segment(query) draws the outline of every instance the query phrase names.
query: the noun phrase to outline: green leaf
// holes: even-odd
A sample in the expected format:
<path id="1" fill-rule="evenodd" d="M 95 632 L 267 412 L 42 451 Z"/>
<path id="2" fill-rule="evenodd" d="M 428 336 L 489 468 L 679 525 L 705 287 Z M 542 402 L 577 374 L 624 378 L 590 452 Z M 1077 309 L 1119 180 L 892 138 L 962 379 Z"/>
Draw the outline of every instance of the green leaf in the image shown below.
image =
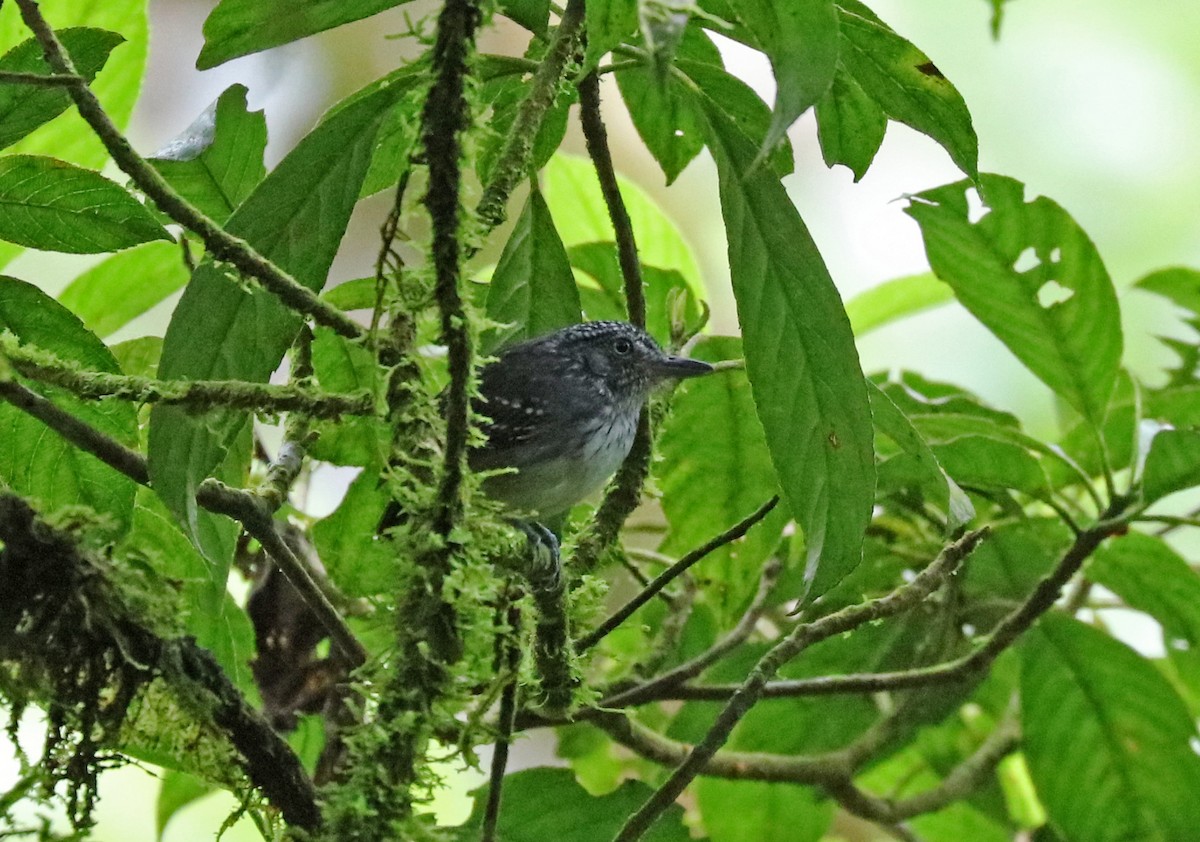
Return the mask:
<path id="1" fill-rule="evenodd" d="M 620 92 L 639 135 L 662 168 L 669 186 L 704 147 L 703 118 L 696 110 L 688 93 L 672 75 L 662 77 L 651 67 L 637 67 L 619 71 L 615 74 Z"/>
<path id="2" fill-rule="evenodd" d="M 576 783 L 569 769 L 535 768 L 504 776 L 504 808 L 500 815 L 497 838 L 510 842 L 609 842 L 628 818 L 654 791 L 642 782 L 627 781 L 610 794 L 594 798 Z M 683 809 L 675 804 L 667 809 L 659 820 L 641 838 L 647 842 L 690 842 L 691 837 L 682 821 Z M 455 842 L 475 842 L 479 837 L 487 795 L 485 787 L 475 791 L 475 808 L 467 822 L 458 828 L 446 828 Z"/>
<path id="3" fill-rule="evenodd" d="M 1071 544 L 1073 537 L 1068 527 L 1056 518 L 1031 518 L 1011 523 L 1001 523 L 992 527 L 987 539 L 979 545 L 968 561 L 965 581 L 968 593 L 979 600 L 992 600 L 999 599 L 1017 601 L 1025 599 L 1040 579 L 1050 571 Z"/>
<path id="4" fill-rule="evenodd" d="M 171 238 L 150 212 L 121 187 L 96 173 L 52 158 L 23 155 L 10 155 L 0 158 L 0 238 L 16 244 L 43 250 L 82 254 L 114 251 L 152 240 Z"/>
<path id="5" fill-rule="evenodd" d="M 84 504 L 110 520 L 100 529 L 108 538 L 117 537 L 127 529 L 133 512 L 135 482 L 67 441 L 41 423 L 6 402 L 0 401 L 0 481 L 50 508 Z M 75 316 L 35 286 L 10 277 L 0 276 L 0 332 L 10 331 L 20 343 L 34 345 L 83 368 L 110 373 L 121 373 L 113 355 Z M 124 445 L 136 447 L 138 440 L 136 414 L 131 405 L 117 401 L 84 401 L 59 388 L 32 382 L 31 388 L 74 417 Z"/>
<path id="6" fill-rule="evenodd" d="M 621 273 L 615 243 L 583 243 L 569 248 L 568 254 L 572 267 L 593 279 L 598 286 L 582 282 L 578 286 L 584 314 L 588 320 L 623 320 L 628 317 L 623 277 Z M 681 274 L 677 271 L 643 265 L 641 269 L 647 307 L 646 330 L 664 346 L 670 342 L 673 308 L 678 308 L 686 325 L 695 327 L 700 322 L 700 307 L 697 298 Z"/>
<path id="7" fill-rule="evenodd" d="M 409 0 L 308 0 L 299 4 L 289 0 L 222 0 L 205 21 L 203 29 L 205 42 L 196 63 L 199 70 L 209 69 L 229 60 L 290 42 L 367 17 L 403 4 Z"/>
<path id="8" fill-rule="evenodd" d="M 309 449 L 313 458 L 340 465 L 379 465 L 387 459 L 390 436 L 385 422 L 369 417 L 346 417 L 330 421 L 317 422 L 315 428 L 319 434 L 318 441 Z M 374 392 L 381 386 L 378 381 L 380 370 L 374 355 L 369 349 L 353 343 L 325 328 L 317 328 L 312 350 L 314 371 L 321 387 L 331 392 L 350 393 L 366 389 Z"/>
<path id="9" fill-rule="evenodd" d="M 932 482 L 936 492 L 935 502 L 947 515 L 947 532 L 952 533 L 975 517 L 974 507 L 965 493 L 946 473 L 930 448 L 912 423 L 888 396 L 872 383 L 869 391 L 872 413 L 876 428 L 887 436 L 902 450 L 904 455 L 912 459 L 919 474 L 925 482 Z M 880 483 L 882 487 L 885 470 L 889 462 L 885 462 L 880 468 Z"/>
<path id="10" fill-rule="evenodd" d="M 263 157 L 267 139 L 267 130 L 263 111 L 248 111 L 246 100 L 247 88 L 241 84 L 226 89 L 186 130 L 153 155 L 151 162 L 175 190 L 215 221 L 223 224 L 234 210 L 263 178 L 266 172 Z"/>
<path id="11" fill-rule="evenodd" d="M 1183 702 L 1155 668 L 1126 645 L 1089 626 L 1053 612 L 1042 619 L 1022 646 L 1021 713 L 1024 750 L 1037 791 L 1054 827 L 1072 842 L 1115 842 L 1132 839 L 1172 842 L 1191 837 L 1200 823 L 1200 760 L 1192 746 L 1197 738 L 1195 726 Z"/>
<path id="12" fill-rule="evenodd" d="M 0 148 L 9 146 L 66 110 L 72 104 L 69 95 L 61 88 L 32 86 L 15 83 L 0 83 Z M 93 28 L 74 27 L 57 30 L 57 36 L 71 58 L 79 75 L 90 81 L 104 65 L 113 49 L 125 40 L 120 34 Z M 40 45 L 32 37 L 6 53 L 0 60 L 0 71 L 49 75 L 53 72 L 45 61 Z"/>
<path id="13" fill-rule="evenodd" d="M 816 115 L 818 123 L 818 136 L 824 160 L 829 167 L 842 163 L 851 170 L 857 183 L 862 178 L 880 148 L 886 132 L 887 116 L 881 106 L 865 92 L 840 61 L 830 87 L 816 105 Z"/>
<path id="14" fill-rule="evenodd" d="M 148 27 L 146 3 L 139 0 L 132 2 L 80 2 L 76 0 L 44 0 L 38 4 L 43 14 L 60 32 L 76 27 L 95 28 L 119 33 L 127 40 L 113 52 L 90 86 L 117 128 L 124 131 L 137 100 L 148 52 Z M 10 148 L 10 152 L 49 155 L 89 169 L 100 170 L 109 157 L 102 144 L 74 109 L 69 110 L 43 125 Z M 28 39 L 29 33 L 14 5 L 9 3 L 9 14 L 0 14 L 0 50 L 14 47 Z M 22 251 L 21 246 L 0 242 L 0 266 L 4 266 Z"/>
<path id="15" fill-rule="evenodd" d="M 804 532 L 807 549 L 806 577 L 810 597 L 818 596 L 850 572 L 861 560 L 863 535 L 871 515 L 875 484 L 870 407 L 850 327 L 834 284 L 804 224 L 778 180 L 766 170 L 749 171 L 756 156 L 751 144 L 716 106 L 709 107 L 710 145 L 718 166 L 722 211 L 728 234 L 730 263 L 751 386 L 785 499 Z"/>
<path id="16" fill-rule="evenodd" d="M 1143 471 L 1142 494 L 1144 501 L 1149 503 L 1173 493 L 1200 485 L 1200 431 L 1190 430 L 1168 430 L 1159 431 L 1152 440 Z"/>
<path id="17" fill-rule="evenodd" d="M 636 33 L 639 25 L 638 0 L 589 0 L 586 5 L 585 31 L 586 35 L 586 48 L 585 67 L 595 68 L 602 57 L 619 44 Z"/>
<path id="18" fill-rule="evenodd" d="M 481 341 L 481 351 L 486 354 L 501 348 L 581 321 L 579 296 L 569 260 L 542 195 L 536 188 L 531 190 L 525 206 L 510 235 L 489 284 L 486 302 L 486 314 L 489 319 L 506 326 L 487 330 Z"/>
<path id="19" fill-rule="evenodd" d="M 714 64 L 681 58 L 677 63 L 678 69 L 687 75 L 703 94 L 703 98 L 696 100 L 695 107 L 703 120 L 704 103 L 706 99 L 719 106 L 750 139 L 764 148 L 773 118 L 770 108 L 749 85 Z M 790 141 L 785 134 L 767 156 L 767 161 L 774 172 L 781 177 L 794 171 L 794 155 Z"/>
<path id="20" fill-rule="evenodd" d="M 923 52 L 897 34 L 856 0 L 839 0 L 840 46 L 840 66 L 890 119 L 903 123 L 935 140 L 947 150 L 957 167 L 973 178 L 978 175 L 978 143 L 969 113 L 960 94 Z M 868 117 L 867 126 L 873 125 L 874 118 Z M 855 159 L 862 165 L 861 156 Z"/>
<path id="21" fill-rule="evenodd" d="M 791 0 L 783 4 L 775 0 L 738 0 L 736 7 L 738 15 L 769 58 L 777 85 L 772 121 L 760 151 L 760 157 L 765 157 L 797 118 L 822 98 L 832 83 L 839 52 L 839 19 L 833 0 Z"/>
<path id="22" fill-rule="evenodd" d="M 393 103 L 408 90 L 410 80 L 406 77 L 351 97 L 305 137 L 234 212 L 226 227 L 233 234 L 243 238 L 313 291 L 321 288 L 355 203 L 374 148 L 375 135 Z M 222 266 L 206 261 L 197 269 L 167 329 L 159 375 L 165 379 L 234 379 L 263 383 L 277 367 L 300 325 L 300 318 L 261 288 L 247 289 Z M 177 407 L 158 405 L 152 412 L 149 445 L 152 485 L 184 525 L 185 531 L 214 565 L 214 584 L 223 587 L 234 539 L 225 520 L 199 510 L 194 500 L 197 487 L 223 461 L 230 443 L 246 425 L 247 415 L 239 412 L 212 412 L 200 417 Z"/>
<path id="23" fill-rule="evenodd" d="M 59 301 L 78 316 L 88 329 L 102 337 L 108 336 L 182 287 L 188 281 L 188 273 L 178 244 L 154 241 L 114 255 L 79 275 L 60 295 Z"/>
<path id="24" fill-rule="evenodd" d="M 376 538 L 382 516 L 391 499 L 386 485 L 381 482 L 377 469 L 367 468 L 354 480 L 337 509 L 313 527 L 313 542 L 330 578 L 344 594 L 352 598 L 371 597 L 390 592 L 395 586 L 395 566 L 392 549 Z"/>
<path id="25" fill-rule="evenodd" d="M 957 385 L 934 381 L 912 371 L 901 371 L 891 375 L 873 375 L 872 380 L 910 417 L 921 415 L 944 414 L 974 416 L 990 421 L 993 425 L 1015 429 L 1019 428 L 1019 420 L 1012 414 L 998 410 L 986 404 L 977 396 Z"/>
<path id="26" fill-rule="evenodd" d="M 1026 203 L 1023 183 L 1003 176 L 983 175 L 979 191 L 967 180 L 914 195 L 906 212 L 920 224 L 931 266 L 938 277 L 950 284 L 959 300 L 1036 375 L 1096 427 L 1102 423 L 1121 360 L 1122 340 L 1119 310 L 1113 284 L 1093 243 L 1063 208 L 1043 196 Z M 973 222 L 970 201 L 977 191 L 990 211 Z"/>
<path id="27" fill-rule="evenodd" d="M 156 804 L 156 837 L 161 840 L 168 824 L 172 817 L 186 806 L 214 791 L 215 786 L 199 777 L 182 771 L 167 769 L 162 772 L 159 794 Z"/>
<path id="28" fill-rule="evenodd" d="M 890 280 L 863 292 L 846 302 L 845 308 L 856 337 L 861 337 L 878 328 L 904 318 L 938 306 L 953 299 L 953 292 L 930 272 Z"/>
<path id="29" fill-rule="evenodd" d="M 548 29 L 550 5 L 549 0 L 500 0 L 498 10 L 502 14 L 537 35 L 544 35 Z"/>
<path id="30" fill-rule="evenodd" d="M 1150 273 L 1136 282 L 1135 287 L 1164 297 L 1190 313 L 1193 317 L 1200 316 L 1200 270 L 1184 267 L 1171 267 Z"/>
<path id="31" fill-rule="evenodd" d="M 568 247 L 584 243 L 615 241 L 615 235 L 594 169 L 588 159 L 556 153 L 545 168 L 542 177 L 542 191 L 562 242 Z M 619 176 L 618 181 L 638 244 L 639 257 L 643 264 L 679 271 L 698 298 L 703 298 L 704 286 L 697 262 L 678 226 L 659 208 L 648 194 L 634 183 Z"/>
<path id="32" fill-rule="evenodd" d="M 695 786 L 695 793 L 707 837 L 712 842 L 819 842 L 829 829 L 834 813 L 833 802 L 820 796 L 810 788 L 800 788 L 790 784 L 727 780 L 702 777 Z"/>
<path id="33" fill-rule="evenodd" d="M 1002 490 L 1017 490 L 1039 500 L 1050 500 L 1051 490 L 1045 471 L 1037 458 L 1021 445 L 999 437 L 972 434 L 960 436 L 947 443 L 931 445 L 933 450 L 946 472 L 962 486 Z"/>
<path id="34" fill-rule="evenodd" d="M 678 388 L 658 445 L 663 460 L 656 474 L 662 493 L 662 506 L 671 530 L 660 550 L 677 556 L 711 539 L 715 535 L 746 517 L 778 492 L 778 484 L 745 372 L 730 371 L 684 383 Z M 701 588 L 705 600 L 714 605 L 722 622 L 737 618 L 755 591 L 763 563 L 778 545 L 787 516 L 780 506 L 737 543 L 719 549 L 699 563 L 695 573 L 707 582 Z M 741 357 L 741 342 L 734 338 L 709 338 L 697 345 L 691 356 L 712 361 Z"/>

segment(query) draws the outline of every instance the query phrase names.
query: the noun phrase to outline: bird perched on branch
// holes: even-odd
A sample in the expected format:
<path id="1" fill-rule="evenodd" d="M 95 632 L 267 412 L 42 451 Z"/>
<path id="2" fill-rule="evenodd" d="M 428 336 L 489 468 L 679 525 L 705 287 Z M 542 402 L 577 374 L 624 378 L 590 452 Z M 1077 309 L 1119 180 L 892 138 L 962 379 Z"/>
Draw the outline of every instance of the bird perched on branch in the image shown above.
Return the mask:
<path id="1" fill-rule="evenodd" d="M 472 470 L 517 469 L 486 478 L 483 488 L 488 495 L 515 511 L 543 519 L 561 514 L 603 486 L 631 450 L 641 408 L 656 385 L 711 373 L 714 367 L 702 361 L 670 355 L 662 350 L 651 336 L 628 322 L 601 321 L 575 325 L 510 347 L 482 369 L 480 395 L 473 408 L 489 420 L 483 426 L 487 443 L 468 454 Z"/>

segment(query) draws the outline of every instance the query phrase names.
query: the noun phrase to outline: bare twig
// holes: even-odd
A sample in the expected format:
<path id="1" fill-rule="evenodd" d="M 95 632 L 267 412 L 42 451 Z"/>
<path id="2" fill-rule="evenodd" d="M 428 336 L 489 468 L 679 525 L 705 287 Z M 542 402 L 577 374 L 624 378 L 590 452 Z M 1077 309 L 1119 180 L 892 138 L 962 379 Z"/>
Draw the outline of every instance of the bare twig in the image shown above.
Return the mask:
<path id="1" fill-rule="evenodd" d="M 623 278 L 628 312 L 630 322 L 642 328 L 646 326 L 646 301 L 636 243 L 631 221 L 621 195 L 601 113 L 598 75 L 594 71 L 582 79 L 578 86 L 580 97 L 580 119 L 586 142 L 615 233 L 619 263 Z"/>
<path id="2" fill-rule="evenodd" d="M 712 552 L 742 537 L 756 524 L 766 517 L 779 501 L 777 496 L 770 499 L 749 516 L 685 555 L 677 562 L 658 576 L 644 589 L 591 632 L 579 639 L 576 645 L 576 651 L 583 652 L 592 647 L 631 616 L 636 610 L 648 602 L 669 583 Z"/>
<path id="3" fill-rule="evenodd" d="M 55 74 L 49 75 L 37 73 L 10 71 L 0 71 L 0 84 L 18 84 L 39 87 L 67 87 L 87 83 L 84 78 L 75 74 Z"/>
<path id="4" fill-rule="evenodd" d="M 924 570 L 911 581 L 879 599 L 850 606 L 808 623 L 799 624 L 759 660 L 747 678 L 727 703 L 702 741 L 689 752 L 664 783 L 627 821 L 615 838 L 615 842 L 630 842 L 640 839 L 725 743 L 733 728 L 759 699 L 766 684 L 782 666 L 813 644 L 877 619 L 898 613 L 911 607 L 924 599 L 952 574 L 986 534 L 985 529 L 972 532 L 950 545 Z"/>

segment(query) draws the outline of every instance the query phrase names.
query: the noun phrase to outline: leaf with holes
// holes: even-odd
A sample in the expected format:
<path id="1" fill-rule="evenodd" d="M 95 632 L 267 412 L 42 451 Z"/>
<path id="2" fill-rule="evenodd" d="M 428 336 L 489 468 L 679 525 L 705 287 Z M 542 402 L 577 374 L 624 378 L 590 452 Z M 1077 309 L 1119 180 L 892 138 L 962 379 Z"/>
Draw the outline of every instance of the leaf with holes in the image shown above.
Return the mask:
<path id="1" fill-rule="evenodd" d="M 729 259 L 744 342 L 747 369 L 758 411 L 785 499 L 804 532 L 807 556 L 805 577 L 811 598 L 820 595 L 854 569 L 861 560 L 863 535 L 871 517 L 875 482 L 872 421 L 867 391 L 850 327 L 841 300 L 815 244 L 778 179 L 765 168 L 752 168 L 756 155 L 753 145 L 715 104 L 708 109 L 709 144 L 718 165 L 722 211 L 728 234 Z"/>
<path id="2" fill-rule="evenodd" d="M 1059 206 L 1045 196 L 1026 202 L 1023 183 L 1003 176 L 982 175 L 980 192 L 967 180 L 913 195 L 906 212 L 920 224 L 931 266 L 938 277 L 950 284 L 959 300 L 1036 375 L 1097 428 L 1102 422 L 1114 387 L 1122 353 L 1122 336 L 1118 304 L 1112 282 L 1095 246 L 1074 220 Z M 978 191 L 988 210 L 978 219 L 972 216 L 971 200 Z"/>

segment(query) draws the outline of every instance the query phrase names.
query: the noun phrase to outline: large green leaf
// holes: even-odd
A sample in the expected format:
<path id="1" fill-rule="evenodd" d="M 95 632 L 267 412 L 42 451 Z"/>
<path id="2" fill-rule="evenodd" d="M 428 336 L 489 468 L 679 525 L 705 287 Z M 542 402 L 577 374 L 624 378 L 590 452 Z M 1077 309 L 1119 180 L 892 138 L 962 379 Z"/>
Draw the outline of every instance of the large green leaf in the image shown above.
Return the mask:
<path id="1" fill-rule="evenodd" d="M 390 8 L 404 4 L 409 0 L 309 0 L 300 4 L 290 0 L 222 0 L 206 20 L 203 28 L 205 43 L 197 60 L 197 67 L 202 70 L 214 67 L 231 59 L 294 41 L 341 25 L 365 18 Z"/>
<path id="2" fill-rule="evenodd" d="M 1165 678 L 1149 663 L 1125 645 L 1100 630 L 1053 612 L 1042 619 L 1022 646 L 1021 707 L 1023 745 L 1033 782 L 1055 828 L 1072 842 L 1121 842 L 1132 839 L 1171 842 L 1192 838 L 1200 824 L 1200 759 L 1193 747 L 1198 734 L 1187 709 Z"/>
<path id="3" fill-rule="evenodd" d="M 807 548 L 806 578 L 812 597 L 821 594 L 850 572 L 861 560 L 862 538 L 871 515 L 875 484 L 870 406 L 850 326 L 834 284 L 804 224 L 777 178 L 765 169 L 750 170 L 756 155 L 753 145 L 715 105 L 709 109 L 709 142 L 718 166 L 722 211 L 728 235 L 730 264 L 743 334 L 747 369 L 768 444 L 788 506 L 803 529 Z"/>
<path id="4" fill-rule="evenodd" d="M 657 472 L 662 493 L 662 505 L 671 530 L 661 549 L 676 556 L 699 545 L 750 514 L 778 491 L 778 483 L 744 371 L 730 371 L 680 384 L 660 440 L 661 470 Z M 786 515 L 779 507 L 740 541 L 715 551 L 696 567 L 696 575 L 707 581 L 702 590 L 705 599 L 712 602 L 726 621 L 741 611 L 755 590 L 762 564 L 780 542 Z M 714 361 L 741 356 L 741 342 L 734 338 L 710 338 L 697 345 L 692 357 Z"/>
<path id="5" fill-rule="evenodd" d="M 582 244 L 569 248 L 568 254 L 572 267 L 596 282 L 596 287 L 583 280 L 577 285 L 586 320 L 623 320 L 628 318 L 623 276 L 620 269 L 616 244 L 607 242 Z M 642 264 L 641 268 L 646 304 L 646 330 L 665 347 L 671 341 L 673 320 L 680 317 L 688 327 L 700 324 L 700 306 L 694 291 L 679 272 Z"/>
<path id="6" fill-rule="evenodd" d="M 63 89 L 30 85 L 0 83 L 0 148 L 9 146 L 66 110 L 72 104 L 68 94 Z M 57 31 L 58 38 L 70 56 L 79 74 L 90 81 L 103 66 L 112 50 L 125 39 L 119 34 L 99 29 L 80 27 L 73 27 Z M 0 57 L 0 71 L 30 73 L 48 75 L 52 72 L 45 60 L 40 46 L 35 39 L 30 38 Z"/>
<path id="7" fill-rule="evenodd" d="M 828 830 L 834 814 L 834 804 L 810 789 L 787 784 L 729 780 L 704 777 L 696 784 L 696 798 L 710 842 L 819 842 Z"/>
<path id="8" fill-rule="evenodd" d="M 114 251 L 156 239 L 171 239 L 148 210 L 121 187 L 96 173 L 52 158 L 26 155 L 10 155 L 0 158 L 0 239 L 36 249 L 82 254 Z"/>
<path id="9" fill-rule="evenodd" d="M 505 776 L 503 781 L 504 807 L 500 816 L 497 838 L 510 842 L 609 842 L 627 819 L 653 792 L 644 782 L 627 781 L 610 794 L 594 797 L 576 783 L 569 769 L 534 768 Z M 689 842 L 691 836 L 682 822 L 683 810 L 673 805 L 641 838 L 647 842 Z M 465 824 L 451 829 L 449 837 L 457 842 L 474 842 L 479 839 L 488 792 L 485 787 L 475 792 L 475 808 Z"/>
<path id="10" fill-rule="evenodd" d="M 482 342 L 482 351 L 489 354 L 497 349 L 581 321 L 580 299 L 567 254 L 541 193 L 536 188 L 531 190 L 525 206 L 510 235 L 489 284 L 486 302 L 486 317 L 504 326 L 487 331 Z"/>
<path id="11" fill-rule="evenodd" d="M 39 4 L 42 13 L 60 32 L 76 27 L 87 27 L 119 33 L 126 40 L 111 55 L 90 86 L 104 107 L 107 115 L 120 130 L 125 128 L 137 100 L 148 52 L 147 0 L 125 0 L 121 3 L 102 0 L 43 0 Z M 41 126 L 13 146 L 10 151 L 16 153 L 49 155 L 91 169 L 100 170 L 109 156 L 99 140 L 73 108 Z M 0 49 L 7 51 L 28 39 L 29 31 L 22 20 L 14 2 L 0 7 Z M 5 265 L 22 250 L 19 245 L 0 242 L 0 266 Z"/>
<path id="12" fill-rule="evenodd" d="M 840 66 L 865 94 L 875 101 L 888 117 L 927 135 L 944 147 L 956 165 L 969 177 L 978 175 L 978 143 L 969 113 L 960 94 L 923 52 L 897 34 L 858 0 L 838 0 L 841 39 Z M 866 152 L 869 145 L 865 142 L 849 157 L 857 176 L 869 161 Z M 870 132 L 878 132 L 877 118 L 869 114 L 862 122 Z M 833 112 L 839 120 L 844 116 L 841 108 Z M 826 119 L 832 113 L 825 108 Z"/>
<path id="13" fill-rule="evenodd" d="M 566 246 L 616 240 L 613 229 L 594 169 L 588 159 L 557 153 L 545 168 L 542 177 L 543 194 L 553 216 L 559 235 Z M 704 288 L 698 265 L 678 226 L 658 207 L 647 193 L 631 181 L 618 177 L 619 186 L 629 214 L 638 245 L 639 257 L 644 264 L 680 272 L 698 296 L 702 296 Z"/>
<path id="14" fill-rule="evenodd" d="M 586 66 L 594 68 L 601 58 L 613 48 L 637 32 L 639 22 L 638 9 L 638 0 L 590 0 L 586 5 L 585 31 L 586 35 Z"/>
<path id="15" fill-rule="evenodd" d="M 306 136 L 235 211 L 226 227 L 290 272 L 309 289 L 319 290 L 341 239 L 371 159 L 376 134 L 389 109 L 411 84 L 406 76 L 352 97 Z M 198 268 L 174 314 L 165 339 L 159 373 L 163 379 L 237 379 L 263 383 L 277 367 L 300 325 L 300 318 L 263 289 L 248 289 L 223 266 L 206 261 Z M 247 422 L 244 412 L 213 412 L 201 417 L 180 408 L 159 405 L 152 414 L 149 445 L 150 467 L 154 488 L 184 524 L 186 532 L 214 565 L 214 581 L 223 582 L 233 547 L 233 533 L 225 522 L 196 508 L 195 489 L 223 461 L 229 444 Z"/>
<path id="16" fill-rule="evenodd" d="M 70 505 L 86 505 L 109 519 L 105 533 L 118 535 L 128 527 L 132 513 L 135 487 L 134 482 L 4 401 L 0 405 L 0 481 L 52 508 Z M 0 275 L 0 332 L 10 331 L 19 342 L 32 344 L 87 369 L 113 373 L 121 373 L 112 353 L 75 316 L 32 284 Z M 136 413 L 130 404 L 114 401 L 84 401 L 61 389 L 33 383 L 33 389 L 52 400 L 59 408 L 123 444 L 136 447 L 138 440 Z"/>
<path id="17" fill-rule="evenodd" d="M 768 153 L 797 118 L 821 99 L 832 83 L 839 52 L 839 20 L 833 0 L 790 0 L 782 3 L 775 0 L 737 0 L 736 9 L 739 17 L 769 58 L 777 86 L 772 120 L 760 154 Z"/>
<path id="18" fill-rule="evenodd" d="M 233 211 L 250 193 L 266 174 L 263 158 L 267 140 L 267 129 L 263 112 L 249 112 L 246 101 L 247 87 L 235 84 L 224 91 L 188 128 L 152 157 L 151 161 L 176 191 L 215 221 L 223 224 Z"/>
<path id="19" fill-rule="evenodd" d="M 115 254 L 78 276 L 59 296 L 59 301 L 78 316 L 90 330 L 102 337 L 108 336 L 182 287 L 188 281 L 188 273 L 178 244 L 155 241 Z"/>
<path id="20" fill-rule="evenodd" d="M 846 302 L 845 308 L 856 336 L 861 337 L 878 328 L 909 316 L 938 306 L 953 299 L 953 292 L 944 284 L 940 283 L 932 273 L 924 273 L 894 279 L 868 289 Z"/>
<path id="21" fill-rule="evenodd" d="M 337 510 L 313 526 L 313 540 L 319 556 L 331 580 L 349 597 L 372 597 L 391 592 L 395 583 L 394 549 L 377 538 L 379 523 L 392 498 L 387 487 L 380 479 L 378 468 L 367 467 L 351 484 Z"/>
<path id="22" fill-rule="evenodd" d="M 1121 361 L 1122 339 L 1119 310 L 1112 282 L 1092 241 L 1062 208 L 1044 196 L 1025 202 L 1023 183 L 1003 176 L 982 175 L 978 192 L 972 182 L 963 181 L 914 195 L 906 212 L 919 222 L 933 272 L 952 286 L 958 299 L 1038 377 L 1098 428 L 1103 419 Z M 989 210 L 980 218 L 974 219 L 970 200 L 978 193 Z"/>

